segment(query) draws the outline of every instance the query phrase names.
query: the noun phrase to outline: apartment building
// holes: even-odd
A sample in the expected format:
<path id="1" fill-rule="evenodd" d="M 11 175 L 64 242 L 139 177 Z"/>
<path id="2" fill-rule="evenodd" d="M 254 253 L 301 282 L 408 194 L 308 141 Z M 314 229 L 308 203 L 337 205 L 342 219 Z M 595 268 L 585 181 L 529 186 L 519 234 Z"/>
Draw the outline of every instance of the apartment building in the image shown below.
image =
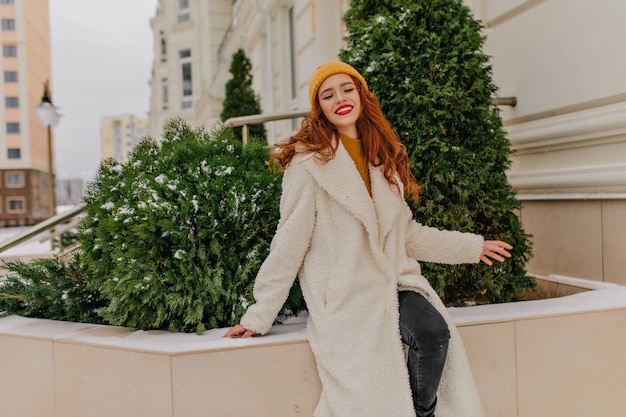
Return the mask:
<path id="1" fill-rule="evenodd" d="M 112 158 L 119 162 L 127 162 L 129 154 L 137 143 L 143 138 L 148 135 L 149 129 L 149 120 L 146 118 L 139 118 L 131 114 L 124 114 L 119 116 L 105 117 L 101 119 L 101 159 Z"/>
<path id="2" fill-rule="evenodd" d="M 233 54 L 241 47 L 253 64 L 253 88 L 260 97 L 263 113 L 271 113 L 308 109 L 307 91 L 309 74 L 322 62 L 337 59 L 345 33 L 342 17 L 349 6 L 349 0 L 299 0 L 295 1 L 259 0 L 159 0 L 156 16 L 151 21 L 154 38 L 154 59 L 151 79 L 150 134 L 158 138 L 166 122 L 173 117 L 181 117 L 194 125 L 209 125 L 219 120 L 225 93 L 225 84 L 231 77 L 229 68 Z M 296 122 L 288 120 L 266 124 L 270 144 L 287 137 L 299 126 Z"/>
<path id="3" fill-rule="evenodd" d="M 58 206 L 73 206 L 81 204 L 87 183 L 91 180 L 91 177 L 85 176 L 72 176 L 70 177 L 58 177 L 56 180 L 56 201 Z"/>
<path id="4" fill-rule="evenodd" d="M 49 185 L 48 176 L 49 168 L 48 159 L 49 155 L 47 129 L 38 118 L 34 109 L 41 103 L 45 84 L 51 77 L 50 31 L 49 26 L 48 0 L 0 0 L 0 17 L 1 21 L 0 42 L 2 49 L 0 60 L 3 76 L 0 86 L 0 94 L 3 98 L 0 102 L 0 227 L 34 224 L 49 217 Z"/>

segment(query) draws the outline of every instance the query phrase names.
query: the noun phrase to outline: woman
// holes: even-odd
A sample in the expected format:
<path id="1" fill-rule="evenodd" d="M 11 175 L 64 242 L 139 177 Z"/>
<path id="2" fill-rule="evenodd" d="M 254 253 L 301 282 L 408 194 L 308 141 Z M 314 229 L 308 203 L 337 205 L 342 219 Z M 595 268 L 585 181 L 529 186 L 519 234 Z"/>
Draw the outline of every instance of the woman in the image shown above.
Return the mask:
<path id="1" fill-rule="evenodd" d="M 225 337 L 261 335 L 268 331 L 284 302 L 297 274 L 308 308 L 307 337 L 315 357 L 322 385 L 321 396 L 314 417 L 431 417 L 437 408 L 437 417 L 482 417 L 483 413 L 460 338 L 437 294 L 421 274 L 418 260 L 453 264 L 501 261 L 510 256 L 511 245 L 500 241 L 484 241 L 480 235 L 433 229 L 415 222 L 404 197 L 417 199 L 419 188 L 411 174 L 406 150 L 394 134 L 379 105 L 360 73 L 346 63 L 330 62 L 317 68 L 309 82 L 312 113 L 303 121 L 302 129 L 286 143 L 277 145 L 273 157 L 284 169 L 281 217 L 270 251 L 257 276 L 254 289 L 255 304 L 249 307 L 239 325 L 230 328 Z"/>

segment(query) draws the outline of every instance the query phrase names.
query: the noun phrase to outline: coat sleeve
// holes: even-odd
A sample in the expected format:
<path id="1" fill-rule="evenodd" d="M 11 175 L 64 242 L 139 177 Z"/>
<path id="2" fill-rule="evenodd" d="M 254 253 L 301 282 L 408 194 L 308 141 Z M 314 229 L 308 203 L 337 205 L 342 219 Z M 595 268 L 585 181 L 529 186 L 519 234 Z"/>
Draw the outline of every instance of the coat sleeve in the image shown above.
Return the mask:
<path id="1" fill-rule="evenodd" d="M 240 323 L 246 328 L 260 334 L 264 334 L 268 332 L 287 297 L 309 247 L 316 218 L 314 191 L 310 174 L 294 160 L 284 173 L 280 206 L 280 219 L 270 247 L 270 253 L 263 263 L 256 277 L 253 293 L 255 300 L 255 304 L 251 305 L 242 318 Z"/>
<path id="2" fill-rule="evenodd" d="M 406 244 L 407 255 L 419 261 L 449 264 L 478 263 L 483 249 L 484 241 L 483 237 L 477 234 L 443 230 L 423 225 L 411 219 L 407 227 Z"/>

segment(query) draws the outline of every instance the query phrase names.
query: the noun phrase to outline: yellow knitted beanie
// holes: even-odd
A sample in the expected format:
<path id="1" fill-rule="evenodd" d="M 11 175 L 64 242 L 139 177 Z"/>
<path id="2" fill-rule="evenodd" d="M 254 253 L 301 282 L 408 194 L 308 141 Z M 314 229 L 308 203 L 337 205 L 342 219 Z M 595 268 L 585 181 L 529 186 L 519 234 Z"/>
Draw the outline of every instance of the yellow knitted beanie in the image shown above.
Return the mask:
<path id="1" fill-rule="evenodd" d="M 327 62 L 327 63 L 320 65 L 312 74 L 309 81 L 309 94 L 311 109 L 313 109 L 317 102 L 317 95 L 319 88 L 324 81 L 329 77 L 336 74 L 345 74 L 350 75 L 358 79 L 361 83 L 363 87 L 367 90 L 367 83 L 361 74 L 354 68 L 348 64 L 341 62 Z"/>

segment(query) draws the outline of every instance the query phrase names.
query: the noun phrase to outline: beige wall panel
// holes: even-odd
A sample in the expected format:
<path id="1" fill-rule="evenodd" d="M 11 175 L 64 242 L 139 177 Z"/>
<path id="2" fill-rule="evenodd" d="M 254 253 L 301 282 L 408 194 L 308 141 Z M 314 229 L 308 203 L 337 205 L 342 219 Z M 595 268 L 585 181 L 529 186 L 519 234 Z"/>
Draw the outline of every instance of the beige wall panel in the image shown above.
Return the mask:
<path id="1" fill-rule="evenodd" d="M 137 332 L 125 328 L 33 319 L 13 316 L 0 319 L 0 417 L 195 417 L 200 416 L 309 417 L 319 397 L 320 387 L 313 357 L 305 337 L 304 324 L 274 327 L 269 336 L 244 340 L 222 339 L 224 329 L 208 331 L 203 335 L 162 332 Z M 621 417 L 626 406 L 626 331 L 625 288 L 605 286 L 601 289 L 559 299 L 497 304 L 449 309 L 454 321 L 458 324 L 488 417 Z"/>
<path id="2" fill-rule="evenodd" d="M 619 200 L 617 201 L 603 201 L 602 206 L 602 213 L 603 219 L 602 226 L 603 240 L 602 245 L 603 249 L 604 281 L 616 283 L 626 287 L 626 200 Z"/>
<path id="3" fill-rule="evenodd" d="M 458 328 L 463 340 L 486 415 L 490 417 L 517 417 L 517 394 L 515 360 L 515 324 L 512 322 L 495 323 L 487 326 L 483 325 L 473 326 L 462 326 Z"/>
<path id="4" fill-rule="evenodd" d="M 319 398 L 321 386 L 312 354 L 307 343 L 299 343 L 273 347 L 272 349 L 252 348 L 172 357 L 172 386 L 174 402 L 174 416 L 189 417 L 204 417 L 208 415 L 226 417 L 254 416 L 259 417 L 290 417 L 311 416 Z M 293 398 L 293 403 L 285 402 L 285 398 Z M 228 397 L 239 401 L 225 401 Z M 237 364 L 235 371 L 232 364 Z"/>
<path id="5" fill-rule="evenodd" d="M 545 274 L 556 274 L 602 281 L 603 274 L 602 265 L 602 244 L 601 201 L 525 201 L 522 208 L 521 217 L 526 232 L 532 235 L 534 258 L 528 263 L 527 270 L 532 273 Z"/>
<path id="6" fill-rule="evenodd" d="M 516 323 L 518 384 L 519 394 L 519 417 L 558 416 L 576 417 L 601 416 L 622 416 L 626 407 L 626 373 L 623 368 L 626 363 L 626 332 L 622 331 L 626 326 L 626 316 L 623 309 L 610 311 L 522 321 Z M 609 343 L 588 333 L 591 328 L 599 334 L 610 334 L 613 342 Z M 597 381 L 605 382 L 600 386 Z"/>
<path id="7" fill-rule="evenodd" d="M 57 342 L 54 349 L 55 377 L 55 387 L 57 402 L 57 416 L 80 417 L 100 417 L 123 416 L 150 417 L 172 417 L 171 373 L 169 356 L 140 353 L 136 352 L 86 346 L 82 344 L 68 344 Z M 118 332 L 120 336 L 125 334 L 123 329 Z"/>
<path id="8" fill-rule="evenodd" d="M 54 402 L 53 349 L 51 340 L 11 337 L 10 335 L 0 335 L 0 372 L 2 376 L 0 380 L 0 416 L 13 417 L 27 417 L 50 416 L 55 416 Z"/>
<path id="9" fill-rule="evenodd" d="M 3 71 L 19 71 L 20 67 L 19 65 L 19 61 L 15 59 L 10 59 L 4 58 L 2 62 L 3 66 Z M 10 87 L 15 87 L 18 92 L 20 87 L 19 83 L 5 83 L 4 86 L 5 88 Z M 23 76 L 21 73 L 19 76 L 18 74 L 18 79 L 22 78 Z M 4 41 L 4 43 L 9 43 L 8 41 Z"/>

